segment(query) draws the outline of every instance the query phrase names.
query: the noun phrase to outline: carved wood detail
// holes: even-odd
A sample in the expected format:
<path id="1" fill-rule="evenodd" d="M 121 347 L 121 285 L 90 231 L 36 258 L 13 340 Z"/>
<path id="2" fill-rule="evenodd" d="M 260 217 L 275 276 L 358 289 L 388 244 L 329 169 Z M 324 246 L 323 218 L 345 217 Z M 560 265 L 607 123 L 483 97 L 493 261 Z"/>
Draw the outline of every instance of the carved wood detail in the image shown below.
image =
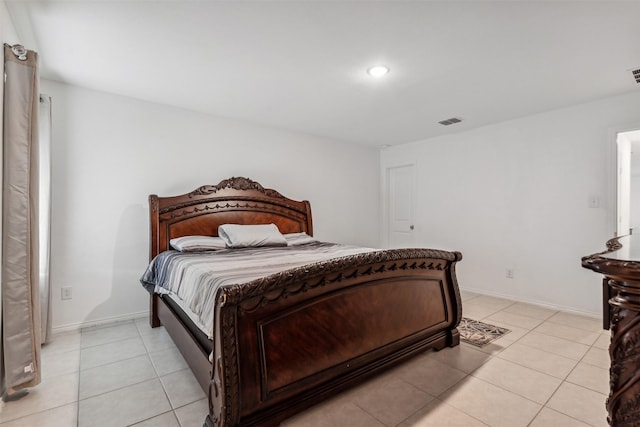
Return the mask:
<path id="1" fill-rule="evenodd" d="M 604 274 L 609 277 L 623 277 L 635 280 L 640 280 L 640 262 L 634 261 L 629 261 L 617 260 L 604 257 L 603 254 L 597 254 L 583 258 L 582 263 L 583 266 L 597 272 Z"/>
<path id="2" fill-rule="evenodd" d="M 603 296 L 609 300 L 604 307 L 605 315 L 609 315 L 609 321 L 604 322 L 604 326 L 611 326 L 611 340 L 609 348 L 610 363 L 610 392 L 606 402 L 609 425 L 616 427 L 626 427 L 637 426 L 640 418 L 640 261 L 618 259 L 625 254 L 611 254 L 623 247 L 618 237 L 607 241 L 607 250 L 582 258 L 582 266 L 605 275 Z"/>
<path id="3" fill-rule="evenodd" d="M 241 210 L 254 211 L 273 212 L 282 215 L 291 216 L 297 218 L 304 219 L 305 215 L 303 213 L 293 212 L 291 207 L 279 207 L 273 204 L 252 203 L 248 202 L 243 203 L 237 202 L 239 203 L 226 203 L 222 204 L 218 203 L 206 204 L 203 206 L 199 204 L 191 209 L 184 209 L 181 211 L 169 208 L 161 209 L 160 214 L 170 213 L 166 217 L 169 219 L 175 219 L 196 214 L 227 210 Z M 185 203 L 177 207 L 179 208 L 185 208 L 193 205 Z M 165 217 L 163 214 L 163 220 Z"/>
<path id="4" fill-rule="evenodd" d="M 225 189 L 241 190 L 243 191 L 254 190 L 262 193 L 269 197 L 287 199 L 276 190 L 264 188 L 261 184 L 248 178 L 242 177 L 233 177 L 228 179 L 222 180 L 218 185 L 205 185 L 198 188 L 188 194 L 188 197 L 207 195 L 213 194 Z"/>
<path id="5" fill-rule="evenodd" d="M 640 361 L 640 295 L 631 294 L 620 290 L 627 287 L 616 282 L 614 286 L 620 293 L 610 300 L 611 308 L 611 320 L 612 338 L 609 350 L 611 360 L 610 377 L 610 393 L 606 403 L 609 415 L 608 420 L 611 426 L 636 426 L 640 417 L 640 373 L 637 368 Z"/>
<path id="6" fill-rule="evenodd" d="M 455 270 L 455 263 L 452 263 L 449 270 L 449 280 L 451 281 L 454 294 L 455 301 L 460 302 L 462 301 L 460 290 L 457 282 L 457 278 Z M 456 310 L 456 314 L 458 321 L 455 325 L 456 329 L 452 330 L 451 346 L 459 345 L 460 339 L 459 333 L 457 329 L 459 322 L 462 318 L 462 304 L 458 303 Z M 462 259 L 462 254 L 458 252 L 453 252 L 458 255 L 456 257 L 457 261 Z"/>
<path id="7" fill-rule="evenodd" d="M 224 344 L 222 350 L 225 369 L 219 374 L 223 376 L 224 387 L 222 391 L 225 395 L 224 404 L 220 411 L 224 411 L 224 414 L 220 413 L 220 417 L 224 417 L 225 421 L 224 425 L 236 425 L 238 416 L 240 402 L 239 399 L 239 378 L 237 346 L 237 336 L 236 332 L 237 326 L 237 322 L 235 314 L 229 310 L 223 310 L 220 320 L 222 325 L 221 329 L 223 334 L 222 341 Z M 222 367 L 222 363 L 218 366 Z"/>
<path id="8" fill-rule="evenodd" d="M 150 259 L 169 248 L 169 239 L 185 235 L 191 228 L 195 234 L 212 233 L 217 232 L 217 225 L 208 228 L 207 224 L 213 224 L 218 217 L 226 222 L 235 221 L 239 223 L 260 223 L 273 222 L 287 232 L 305 232 L 313 236 L 311 209 L 308 201 L 299 201 L 287 198 L 275 190 L 265 188 L 258 183 L 247 178 L 232 178 L 222 181 L 217 185 L 205 185 L 189 193 L 170 197 L 149 196 L 151 241 L 150 250 Z M 179 230 L 176 234 L 173 230 Z"/>
<path id="9" fill-rule="evenodd" d="M 607 251 L 605 252 L 610 252 L 615 251 L 622 248 L 622 244 L 620 242 L 620 237 L 616 237 L 611 239 L 606 242 Z"/>
<path id="10" fill-rule="evenodd" d="M 392 271 L 432 270 L 439 271 L 445 270 L 450 262 L 462 260 L 462 255 L 458 252 L 450 252 L 427 249 L 396 249 L 363 253 L 296 268 L 279 273 L 244 284 L 225 287 L 224 292 L 227 303 L 239 305 L 241 311 L 252 311 L 258 307 L 320 286 L 324 286 L 363 276 L 371 276 Z M 326 271 L 340 271 L 336 274 L 325 274 Z"/>
<path id="11" fill-rule="evenodd" d="M 149 202 L 150 212 L 154 213 L 157 212 L 158 212 L 159 206 L 158 201 L 158 197 L 155 195 L 151 195 L 149 198 Z"/>

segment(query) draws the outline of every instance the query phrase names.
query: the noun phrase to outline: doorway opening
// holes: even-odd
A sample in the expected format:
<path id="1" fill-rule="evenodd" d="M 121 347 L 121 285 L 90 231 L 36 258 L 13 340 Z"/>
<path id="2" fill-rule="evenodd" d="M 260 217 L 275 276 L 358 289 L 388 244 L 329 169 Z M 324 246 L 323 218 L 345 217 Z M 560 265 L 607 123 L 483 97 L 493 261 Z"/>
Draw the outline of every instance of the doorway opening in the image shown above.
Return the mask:
<path id="1" fill-rule="evenodd" d="M 618 132 L 616 137 L 617 151 L 617 236 L 623 236 L 631 233 L 634 228 L 639 232 L 640 222 L 640 129 L 637 130 Z"/>

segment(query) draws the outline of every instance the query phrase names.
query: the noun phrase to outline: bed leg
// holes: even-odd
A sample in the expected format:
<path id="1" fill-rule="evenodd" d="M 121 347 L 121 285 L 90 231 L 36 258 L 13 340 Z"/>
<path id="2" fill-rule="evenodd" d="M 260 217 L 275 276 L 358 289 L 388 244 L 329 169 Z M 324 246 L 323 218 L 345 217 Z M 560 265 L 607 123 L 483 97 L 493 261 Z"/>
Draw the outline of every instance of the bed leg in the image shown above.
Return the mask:
<path id="1" fill-rule="evenodd" d="M 158 306 L 158 297 L 156 294 L 152 293 L 151 295 L 150 293 L 150 306 L 149 315 L 150 325 L 153 329 L 154 328 L 161 326 L 160 319 L 159 321 L 157 308 Z"/>
<path id="2" fill-rule="evenodd" d="M 449 332 L 447 340 L 447 345 L 450 347 L 454 347 L 459 345 L 460 341 L 460 335 L 457 327 Z"/>

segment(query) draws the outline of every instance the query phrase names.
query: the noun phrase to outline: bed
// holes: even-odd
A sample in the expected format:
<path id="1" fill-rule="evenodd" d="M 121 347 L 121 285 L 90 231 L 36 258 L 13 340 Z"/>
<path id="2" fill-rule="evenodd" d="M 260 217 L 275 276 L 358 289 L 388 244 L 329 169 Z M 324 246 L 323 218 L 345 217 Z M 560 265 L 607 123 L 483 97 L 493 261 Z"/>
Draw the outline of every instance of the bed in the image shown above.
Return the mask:
<path id="1" fill-rule="evenodd" d="M 152 327 L 164 326 L 208 396 L 209 413 L 204 421 L 204 426 L 277 426 L 283 420 L 404 360 L 428 349 L 438 350 L 459 344 L 458 324 L 461 318 L 461 301 L 454 267 L 462 257 L 459 252 L 415 248 L 411 249 L 372 250 L 286 269 L 242 284 L 227 284 L 218 288 L 213 298 L 213 332 L 208 335 L 199 330 L 170 296 L 150 291 L 150 321 Z M 171 249 L 169 240 L 184 236 L 217 236 L 219 226 L 226 224 L 274 224 L 282 234 L 304 233 L 313 236 L 310 202 L 292 200 L 247 178 L 231 178 L 214 185 L 205 185 L 183 195 L 168 197 L 149 196 L 150 216 L 150 260 Z"/>

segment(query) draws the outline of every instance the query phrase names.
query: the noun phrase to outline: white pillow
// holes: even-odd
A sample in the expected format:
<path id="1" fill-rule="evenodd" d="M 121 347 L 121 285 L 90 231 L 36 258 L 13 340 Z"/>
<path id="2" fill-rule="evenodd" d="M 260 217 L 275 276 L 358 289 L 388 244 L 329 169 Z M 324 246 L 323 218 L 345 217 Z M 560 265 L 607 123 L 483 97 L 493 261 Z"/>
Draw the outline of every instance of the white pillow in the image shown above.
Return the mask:
<path id="1" fill-rule="evenodd" d="M 275 224 L 248 225 L 230 224 L 224 224 L 219 226 L 218 230 L 218 234 L 225 242 L 228 248 L 233 248 L 270 246 L 287 246 L 287 242 Z"/>
<path id="2" fill-rule="evenodd" d="M 285 234 L 284 236 L 287 242 L 288 246 L 296 246 L 305 244 L 313 242 L 317 242 L 317 240 L 307 234 L 303 232 L 298 233 L 293 233 Z"/>
<path id="3" fill-rule="evenodd" d="M 176 238 L 170 240 L 170 245 L 175 249 L 182 252 L 189 252 L 208 251 L 226 249 L 225 241 L 221 237 L 205 236 L 187 236 Z"/>

